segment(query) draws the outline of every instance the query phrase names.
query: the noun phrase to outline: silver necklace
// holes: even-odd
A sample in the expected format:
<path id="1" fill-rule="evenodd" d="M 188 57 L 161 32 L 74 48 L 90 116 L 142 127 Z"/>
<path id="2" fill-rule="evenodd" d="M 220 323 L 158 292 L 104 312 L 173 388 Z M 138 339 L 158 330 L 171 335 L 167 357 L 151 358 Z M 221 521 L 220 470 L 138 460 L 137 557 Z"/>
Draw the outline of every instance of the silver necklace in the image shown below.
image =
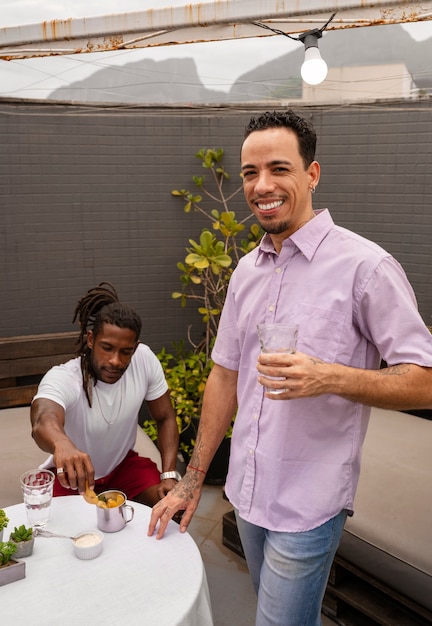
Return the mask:
<path id="1" fill-rule="evenodd" d="M 112 415 L 111 414 L 111 419 L 107 419 L 102 408 L 102 407 L 96 386 L 93 387 L 94 389 L 99 409 L 99 411 L 101 415 L 104 420 L 108 425 L 109 426 L 115 423 L 118 419 L 119 418 L 122 406 L 123 394 L 121 384 L 120 386 L 120 400 L 118 409 L 116 414 L 113 419 Z M 114 402 L 113 405 L 114 407 Z"/>

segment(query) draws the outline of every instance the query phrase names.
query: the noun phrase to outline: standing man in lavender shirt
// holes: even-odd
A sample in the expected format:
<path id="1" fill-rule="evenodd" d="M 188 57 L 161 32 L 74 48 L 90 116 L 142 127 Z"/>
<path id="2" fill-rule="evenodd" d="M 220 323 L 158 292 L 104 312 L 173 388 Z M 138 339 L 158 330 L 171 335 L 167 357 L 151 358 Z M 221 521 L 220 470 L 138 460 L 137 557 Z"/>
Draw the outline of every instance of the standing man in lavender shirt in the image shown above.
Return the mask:
<path id="1" fill-rule="evenodd" d="M 312 197 L 320 177 L 320 166 L 315 160 L 316 133 L 311 125 L 292 111 L 265 113 L 250 121 L 246 129 L 241 155 L 245 199 L 266 233 L 258 248 L 242 258 L 232 276 L 212 357 L 215 364 L 207 382 L 197 442 L 185 476 L 153 509 L 149 532 L 161 538 L 172 515 L 184 508 L 180 530 L 185 532 L 199 501 L 206 470 L 237 408 L 226 492 L 236 511 L 239 531 L 251 575 L 258 594 L 257 625 L 318 626 L 327 579 L 347 515 L 351 515 L 360 469 L 361 450 L 372 406 L 396 410 L 432 407 L 432 337 L 419 315 L 413 291 L 399 263 L 378 245 L 335 225 L 328 210 L 313 210 Z M 266 322 L 299 323 L 298 351 L 294 354 L 260 355 L 256 324 Z M 264 386 L 284 391 L 278 394 L 265 393 Z M 387 362 L 387 368 L 380 369 L 381 358 Z"/>

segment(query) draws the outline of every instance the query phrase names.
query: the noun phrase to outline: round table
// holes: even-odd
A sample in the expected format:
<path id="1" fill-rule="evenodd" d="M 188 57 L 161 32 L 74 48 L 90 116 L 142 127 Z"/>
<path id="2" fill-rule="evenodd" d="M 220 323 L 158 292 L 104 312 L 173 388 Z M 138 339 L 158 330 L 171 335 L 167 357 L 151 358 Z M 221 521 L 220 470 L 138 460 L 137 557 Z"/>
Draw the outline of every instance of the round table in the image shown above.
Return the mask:
<path id="1" fill-rule="evenodd" d="M 5 624 L 41 626 L 137 625 L 144 626 L 212 626 L 213 622 L 205 569 L 198 548 L 190 535 L 180 533 L 177 523 L 170 522 L 164 538 L 160 540 L 146 536 L 151 509 L 138 503 L 127 501 L 134 509 L 134 518 L 120 532 L 104 534 L 103 554 L 92 560 L 81 560 L 74 556 L 72 541 L 68 539 L 36 537 L 32 556 L 23 559 L 26 564 L 26 575 L 24 579 L 0 587 L 1 622 Z M 79 495 L 53 498 L 50 519 L 45 529 L 57 533 L 73 536 L 82 531 L 97 529 L 95 506 L 87 503 Z M 5 542 L 14 527 L 27 523 L 24 503 L 4 508 L 10 520 L 3 537 Z"/>

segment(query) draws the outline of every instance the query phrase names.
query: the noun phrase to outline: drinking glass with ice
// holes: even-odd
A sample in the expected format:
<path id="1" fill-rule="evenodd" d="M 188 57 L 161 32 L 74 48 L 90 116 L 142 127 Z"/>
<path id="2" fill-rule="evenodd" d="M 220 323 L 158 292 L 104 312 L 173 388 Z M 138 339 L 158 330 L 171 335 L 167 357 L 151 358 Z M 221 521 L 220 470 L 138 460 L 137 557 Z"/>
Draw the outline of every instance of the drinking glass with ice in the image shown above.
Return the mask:
<path id="1" fill-rule="evenodd" d="M 46 525 L 49 519 L 51 502 L 53 493 L 54 473 L 49 470 L 34 469 L 26 472 L 21 475 L 20 480 L 28 522 L 33 527 L 42 527 Z"/>
<path id="2" fill-rule="evenodd" d="M 299 327 L 297 324 L 278 323 L 265 323 L 257 325 L 258 335 L 260 345 L 262 353 L 295 353 Z M 284 389 L 265 388 L 268 393 L 277 394 L 283 393 Z M 284 380 L 283 378 L 269 377 L 275 380 Z"/>

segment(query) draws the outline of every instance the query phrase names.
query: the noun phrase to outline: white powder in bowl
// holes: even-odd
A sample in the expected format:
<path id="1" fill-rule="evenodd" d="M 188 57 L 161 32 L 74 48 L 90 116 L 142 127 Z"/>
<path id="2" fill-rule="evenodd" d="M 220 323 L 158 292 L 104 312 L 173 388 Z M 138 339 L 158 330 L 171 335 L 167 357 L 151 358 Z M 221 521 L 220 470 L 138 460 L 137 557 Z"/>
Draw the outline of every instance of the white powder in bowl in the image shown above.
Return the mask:
<path id="1" fill-rule="evenodd" d="M 81 536 L 76 539 L 75 542 L 76 545 L 82 547 L 88 547 L 93 546 L 97 544 L 101 541 L 101 537 L 98 535 L 94 533 L 89 533 Z"/>

